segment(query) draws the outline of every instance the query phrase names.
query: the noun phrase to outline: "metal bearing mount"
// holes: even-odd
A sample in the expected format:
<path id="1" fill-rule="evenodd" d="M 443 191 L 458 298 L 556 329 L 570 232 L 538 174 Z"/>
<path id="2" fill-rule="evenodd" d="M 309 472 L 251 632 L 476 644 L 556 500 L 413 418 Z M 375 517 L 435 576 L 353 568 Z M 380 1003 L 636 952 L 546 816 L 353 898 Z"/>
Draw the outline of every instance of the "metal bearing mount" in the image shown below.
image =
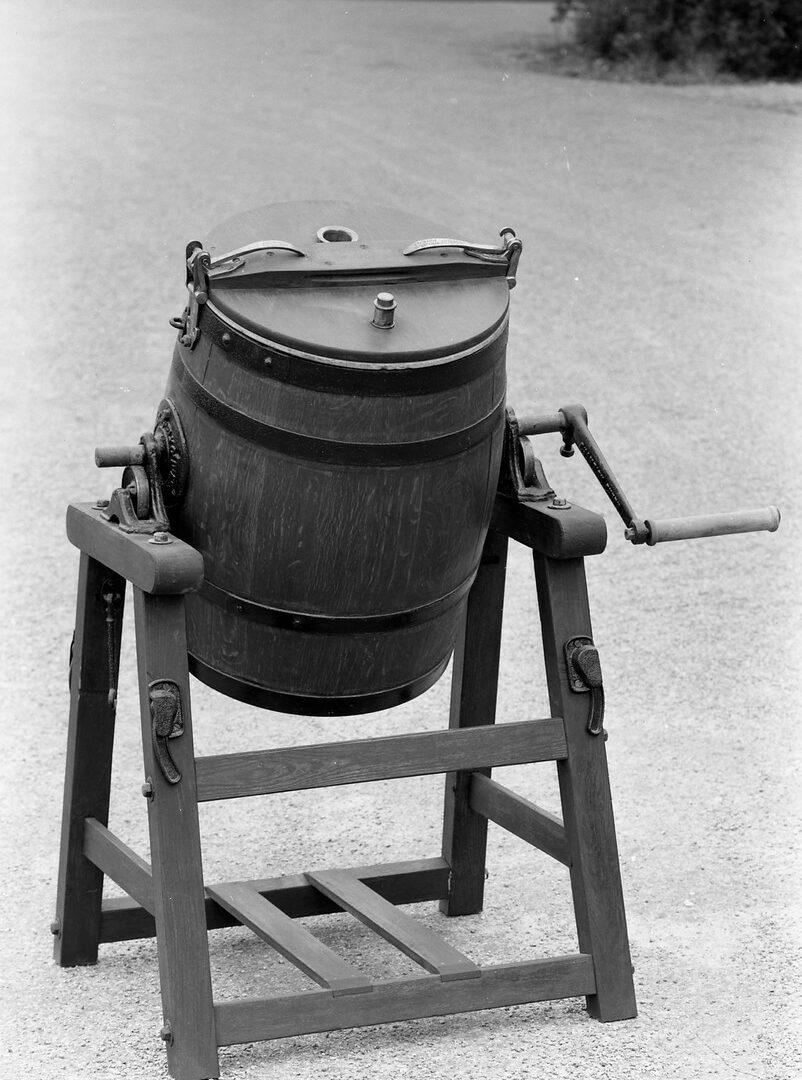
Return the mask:
<path id="1" fill-rule="evenodd" d="M 160 403 L 153 434 L 145 433 L 136 446 L 97 447 L 94 460 L 99 467 L 124 467 L 121 484 L 113 493 L 110 499 L 99 502 L 98 507 L 106 519 L 117 523 L 123 531 L 148 534 L 170 531 L 166 507 L 179 503 L 186 489 L 189 466 L 186 440 L 174 403 L 167 398 Z"/>

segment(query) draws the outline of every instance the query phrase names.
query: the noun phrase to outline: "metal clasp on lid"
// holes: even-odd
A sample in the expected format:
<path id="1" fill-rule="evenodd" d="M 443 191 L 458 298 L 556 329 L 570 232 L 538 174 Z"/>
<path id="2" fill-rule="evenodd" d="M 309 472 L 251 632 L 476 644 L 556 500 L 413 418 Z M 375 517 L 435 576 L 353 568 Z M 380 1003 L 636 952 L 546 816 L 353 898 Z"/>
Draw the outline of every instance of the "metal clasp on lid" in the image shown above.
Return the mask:
<path id="1" fill-rule="evenodd" d="M 522 248 L 522 243 L 511 228 L 504 227 L 499 234 L 503 241 L 501 246 L 474 243 L 462 240 L 443 238 L 431 238 L 418 241 L 412 244 L 403 251 L 403 256 L 410 256 L 422 251 L 441 248 L 459 248 L 467 255 L 489 262 L 506 262 L 508 267 L 507 280 L 510 289 L 514 288 L 516 281 L 516 271 Z"/>
<path id="2" fill-rule="evenodd" d="M 181 344 L 190 349 L 194 348 L 200 335 L 198 323 L 200 309 L 208 300 L 209 278 L 230 272 L 242 266 L 246 255 L 262 251 L 271 252 L 275 250 L 287 251 L 305 258 L 305 252 L 288 242 L 270 240 L 253 242 L 212 258 L 199 241 L 192 241 L 186 248 L 187 287 L 189 294 L 189 301 L 181 316 L 171 319 L 170 323 L 181 331 Z"/>
<path id="3" fill-rule="evenodd" d="M 213 275 L 224 273 L 237 269 L 243 264 L 245 255 L 263 251 L 269 252 L 275 250 L 288 251 L 304 258 L 306 253 L 294 245 L 285 241 L 267 240 L 252 242 L 211 259 L 209 265 L 209 273 Z"/>

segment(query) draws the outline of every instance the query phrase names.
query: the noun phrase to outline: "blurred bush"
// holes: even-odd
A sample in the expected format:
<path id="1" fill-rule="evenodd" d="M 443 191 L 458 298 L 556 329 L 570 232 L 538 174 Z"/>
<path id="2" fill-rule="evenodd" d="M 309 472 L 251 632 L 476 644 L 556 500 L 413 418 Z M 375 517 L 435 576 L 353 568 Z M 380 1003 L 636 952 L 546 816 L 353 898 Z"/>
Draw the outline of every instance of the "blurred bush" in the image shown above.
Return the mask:
<path id="1" fill-rule="evenodd" d="M 701 61 L 714 71 L 751 79 L 802 79 L 802 0 L 556 0 L 555 21 L 569 20 L 573 25 L 577 45 L 591 57 L 611 62 L 639 61 L 660 68 L 698 68 Z"/>

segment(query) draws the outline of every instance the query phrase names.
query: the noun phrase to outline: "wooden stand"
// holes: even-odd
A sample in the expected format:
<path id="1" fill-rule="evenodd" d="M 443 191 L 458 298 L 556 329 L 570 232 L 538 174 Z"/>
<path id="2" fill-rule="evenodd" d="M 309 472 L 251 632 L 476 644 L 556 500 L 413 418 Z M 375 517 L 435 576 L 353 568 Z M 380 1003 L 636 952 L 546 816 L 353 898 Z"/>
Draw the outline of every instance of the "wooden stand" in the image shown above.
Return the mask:
<path id="1" fill-rule="evenodd" d="M 204 576 L 201 555 L 178 540 L 159 546 L 144 536 L 126 534 L 88 505 L 70 505 L 67 534 L 81 552 L 55 945 L 55 959 L 63 966 L 95 963 L 100 943 L 157 935 L 168 1070 L 179 1080 L 202 1080 L 219 1075 L 217 1046 L 574 996 L 585 996 L 589 1012 L 603 1022 L 632 1018 L 636 1011 L 604 741 L 587 729 L 599 690 L 578 683 L 566 645 L 592 639 L 583 557 L 604 549 L 604 520 L 579 508 L 555 508 L 500 495 L 454 657 L 450 729 L 350 742 L 302 747 L 194 758 L 182 595 L 197 588 Z M 388 865 L 310 872 L 291 877 L 203 885 L 197 802 L 433 773 L 447 774 L 442 857 Z M 482 910 L 487 821 L 492 820 L 569 867 L 579 942 L 577 954 L 494 966 L 477 965 L 396 906 L 438 899 L 445 915 L 457 916 Z M 533 549 L 552 716 L 494 726 L 507 546 L 510 537 Z M 107 829 L 119 635 L 126 579 L 133 584 L 151 862 L 150 866 Z M 321 987 L 303 993 L 214 1004 L 210 976 L 207 929 L 245 924 Z M 425 974 L 374 982 L 293 920 L 334 911 L 348 911 L 419 964 Z M 563 821 L 490 779 L 491 767 L 547 760 L 557 762 Z M 104 874 L 116 881 L 131 898 L 101 901 Z"/>

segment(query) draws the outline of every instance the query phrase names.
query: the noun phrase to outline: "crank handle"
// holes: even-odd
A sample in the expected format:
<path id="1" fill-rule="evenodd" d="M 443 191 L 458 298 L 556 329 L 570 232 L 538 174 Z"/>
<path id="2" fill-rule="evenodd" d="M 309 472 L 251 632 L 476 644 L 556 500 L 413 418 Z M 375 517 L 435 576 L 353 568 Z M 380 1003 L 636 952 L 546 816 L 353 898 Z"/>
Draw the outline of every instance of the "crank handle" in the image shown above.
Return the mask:
<path id="1" fill-rule="evenodd" d="M 650 546 L 663 542 L 758 531 L 777 531 L 782 516 L 776 505 L 759 509 L 730 512 L 675 519 L 635 521 L 625 530 L 625 537 L 635 544 L 645 543 Z"/>

